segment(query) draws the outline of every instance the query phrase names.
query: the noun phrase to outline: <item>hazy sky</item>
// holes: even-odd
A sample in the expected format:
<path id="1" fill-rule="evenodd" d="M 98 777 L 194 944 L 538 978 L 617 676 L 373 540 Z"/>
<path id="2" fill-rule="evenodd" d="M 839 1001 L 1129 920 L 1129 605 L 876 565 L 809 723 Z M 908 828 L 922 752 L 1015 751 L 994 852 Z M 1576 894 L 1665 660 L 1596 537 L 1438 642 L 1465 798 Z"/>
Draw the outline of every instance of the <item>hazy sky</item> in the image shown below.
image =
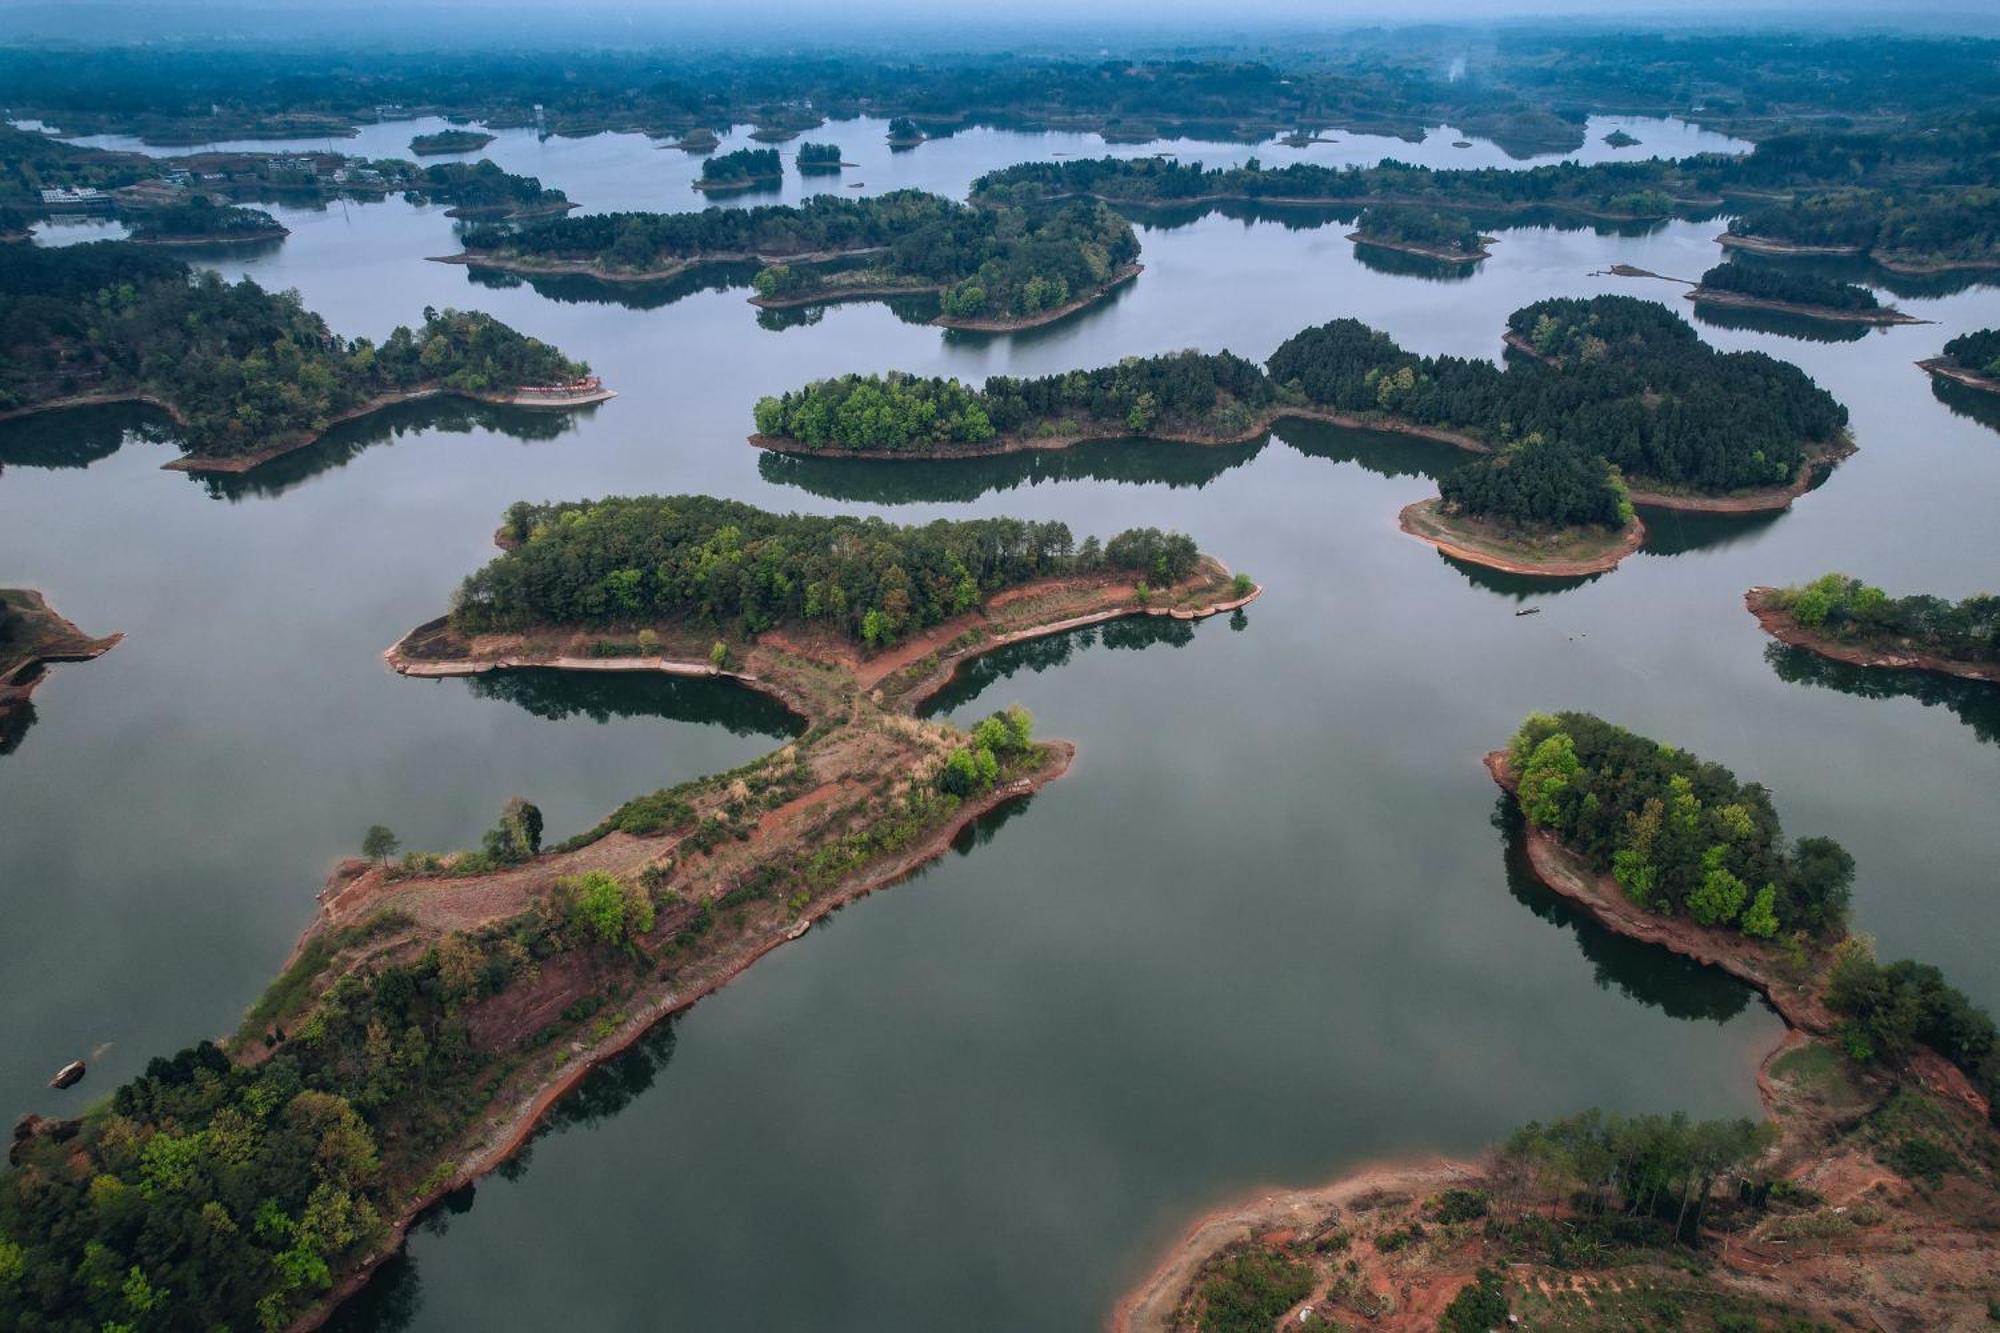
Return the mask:
<path id="1" fill-rule="evenodd" d="M 1191 39 L 1292 28 L 1324 30 L 1348 26 L 1580 17 L 1618 26 L 1656 28 L 1720 22 L 1738 25 L 1793 22 L 1823 30 L 1831 18 L 1846 26 L 1901 27 L 2000 35 L 2000 4 L 1923 0 L 1679 0 L 1349 0 L 1019 0 L 597 0 L 263 0 L 0 0 L 0 39 L 109 41 L 208 36 L 229 40 L 343 36 L 355 40 L 394 40 L 397 34 L 445 33 L 471 11 L 488 17 L 485 35 L 563 44 L 736 31 L 781 41 L 888 42 L 920 32 L 932 37 L 1047 33 L 1114 43 L 1179 36 Z"/>

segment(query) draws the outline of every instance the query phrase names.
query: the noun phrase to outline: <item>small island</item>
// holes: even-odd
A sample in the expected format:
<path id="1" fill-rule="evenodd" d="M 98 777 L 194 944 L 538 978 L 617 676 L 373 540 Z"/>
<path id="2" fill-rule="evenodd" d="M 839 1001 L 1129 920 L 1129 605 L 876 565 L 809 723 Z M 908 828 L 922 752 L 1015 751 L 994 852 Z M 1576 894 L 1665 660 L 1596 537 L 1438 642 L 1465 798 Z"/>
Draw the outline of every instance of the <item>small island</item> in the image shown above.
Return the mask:
<path id="1" fill-rule="evenodd" d="M 744 148 L 703 160 L 701 174 L 691 185 L 698 191 L 715 194 L 738 192 L 781 182 L 783 177 L 782 160 L 777 150 Z"/>
<path id="2" fill-rule="evenodd" d="M 447 204 L 446 216 L 471 221 L 512 221 L 562 215 L 577 207 L 562 190 L 544 186 L 539 179 L 506 172 L 488 159 L 472 163 L 441 163 L 426 167 L 407 182 L 406 197 L 417 201 Z"/>
<path id="3" fill-rule="evenodd" d="M 538 808 L 511 800 L 480 847 L 446 855 L 400 850 L 388 827 L 369 829 L 361 858 L 337 868 L 290 960 L 232 1037 L 165 1058 L 75 1121 L 31 1120 L 14 1140 L 16 1170 L 0 1181 L 0 1243 L 39 1300 L 103 1320 L 132 1287 L 91 1285 L 85 1251 L 126 1245 L 137 1228 L 202 1227 L 203 1243 L 144 1260 L 156 1281 L 171 1262 L 181 1313 L 200 1327 L 314 1327 L 392 1254 L 419 1213 L 509 1159 L 588 1072 L 845 904 L 904 879 L 943 853 L 971 822 L 1060 778 L 1074 757 L 1070 744 L 1039 738 L 1025 709 L 1005 708 L 966 730 L 918 714 L 964 662 L 1009 644 L 1129 616 L 1203 617 L 1244 607 L 1261 591 L 1177 535 L 1144 528 L 1078 543 L 1065 525 L 992 518 L 899 527 L 877 519 L 780 515 L 705 496 L 673 496 L 511 507 L 500 537 L 506 550 L 463 584 L 449 615 L 413 631 L 386 654 L 393 668 L 413 678 L 540 668 L 707 675 L 773 696 L 798 717 L 798 732 L 775 752 L 735 769 L 634 798 L 576 836 L 546 847 Z M 138 1153 L 131 1144 L 228 1141 L 242 1152 L 182 1152 L 172 1192 L 155 1187 L 167 1148 Z M 209 1213 L 185 1207 L 187 1196 L 215 1200 Z"/>
<path id="4" fill-rule="evenodd" d="M 1064 447 L 1099 439 L 1152 439 L 1223 445 L 1247 442 L 1286 416 L 1411 435 L 1486 455 L 1538 436 L 1549 445 L 1509 479 L 1603 479 L 1592 458 L 1616 467 L 1633 503 L 1671 509 L 1748 513 L 1786 508 L 1829 465 L 1850 451 L 1846 409 L 1797 368 L 1760 353 L 1720 353 L 1698 338 L 1686 321 L 1657 303 L 1619 296 L 1550 299 L 1512 313 L 1506 342 L 1526 354 L 1501 369 L 1483 361 L 1413 355 L 1355 319 L 1336 320 L 1287 338 L 1264 367 L 1230 354 L 1177 353 L 1030 380 L 993 376 L 977 391 L 954 380 L 899 375 L 841 377 L 759 401 L 752 444 L 775 451 L 848 458 L 959 458 Z M 1593 481 L 1590 500 L 1560 505 L 1559 528 L 1589 510 L 1608 519 L 1613 487 Z M 1621 520 L 1616 541 L 1578 557 L 1596 561 L 1639 540 L 1635 527 Z M 1526 497 L 1503 507 L 1511 520 L 1530 518 Z"/>
<path id="5" fill-rule="evenodd" d="M 800 145 L 795 156 L 795 162 L 801 174 L 836 174 L 852 164 L 843 161 L 840 147 L 836 144 L 808 142 Z"/>
<path id="6" fill-rule="evenodd" d="M 1373 1165 L 1322 1188 L 1266 1193 L 1202 1217 L 1112 1313 L 1117 1333 L 1372 1325 L 1469 1333 L 1512 1327 L 1658 1327 L 1657 1311 L 1670 1310 L 1674 1327 L 1754 1328 L 1843 1326 L 1865 1311 L 1877 1327 L 1975 1327 L 1989 1314 L 1990 1289 L 1967 1276 L 1997 1271 L 2000 1247 L 1987 1223 L 1999 1202 L 1994 1101 L 2000 1063 L 1993 1020 L 1933 967 L 1907 960 L 1882 965 L 1845 927 L 1854 862 L 1836 842 L 1812 836 L 1786 845 L 1768 793 L 1720 767 L 1581 713 L 1533 716 L 1487 765 L 1519 816 L 1517 839 L 1535 876 L 1615 934 L 1666 948 L 1733 974 L 1769 999 L 1787 1029 L 1757 1070 L 1764 1122 L 1588 1112 L 1523 1127 L 1479 1160 Z"/>
<path id="7" fill-rule="evenodd" d="M 1989 393 L 2000 393 L 2000 329 L 1982 329 L 1959 336 L 1945 343 L 1941 356 L 1918 362 L 1919 366 L 1935 378 Z"/>
<path id="8" fill-rule="evenodd" d="M 1627 132 L 1623 128 L 1613 130 L 1602 137 L 1602 142 L 1615 149 L 1622 149 L 1639 145 L 1642 141 Z"/>
<path id="9" fill-rule="evenodd" d="M 337 336 L 293 294 L 272 294 L 247 279 L 231 285 L 212 272 L 197 276 L 178 259 L 127 242 L 96 242 L 61 248 L 0 248 L 0 293 L 13 307 L 0 357 L 0 418 L 119 400 L 149 403 L 173 417 L 185 456 L 164 466 L 190 472 L 240 473 L 311 444 L 333 425 L 400 403 L 447 394 L 527 408 L 566 410 L 614 396 L 584 365 L 482 313 L 426 310 L 421 328 L 398 327 L 381 343 Z"/>
<path id="10" fill-rule="evenodd" d="M 477 151 L 494 142 L 498 136 L 485 132 L 454 128 L 416 136 L 410 142 L 410 151 L 419 156 L 454 154 Z"/>
<path id="11" fill-rule="evenodd" d="M 713 129 L 706 127 L 696 127 L 684 131 L 679 134 L 674 146 L 692 154 L 706 154 L 714 151 L 719 147 L 720 139 Z"/>
<path id="12" fill-rule="evenodd" d="M 1823 657 L 1857 667 L 1917 671 L 2000 684 L 2000 595 L 1978 594 L 1955 603 L 1929 595 L 1888 596 L 1883 590 L 1846 575 L 1830 573 L 1799 587 L 1754 587 L 1745 594 L 1746 607 L 1773 638 Z"/>
<path id="13" fill-rule="evenodd" d="M 1643 545 L 1645 533 L 1617 468 L 1600 456 L 1537 433 L 1458 468 L 1440 481 L 1440 497 L 1408 505 L 1398 517 L 1401 530 L 1431 545 L 1450 558 L 1513 574 L 1570 578 L 1607 572 Z"/>
<path id="14" fill-rule="evenodd" d="M 128 239 L 134 243 L 163 246 L 233 244 L 283 239 L 290 232 L 270 214 L 258 209 L 215 204 L 205 196 L 197 196 L 185 203 L 147 210 L 130 218 Z"/>
<path id="15" fill-rule="evenodd" d="M 1776 268 L 1726 262 L 1707 270 L 1685 298 L 1700 304 L 1770 311 L 1824 321 L 1888 325 L 1929 322 L 1880 304 L 1874 293 L 1865 287 Z"/>
<path id="16" fill-rule="evenodd" d="M 968 331 L 1007 332 L 1054 323 L 1094 304 L 1141 273 L 1138 239 L 1129 222 L 1102 204 L 1074 203 L 1036 210 L 981 208 L 925 227 L 891 244 L 883 261 L 865 268 L 830 269 L 790 263 L 769 265 L 753 278 L 755 306 L 777 309 L 892 296 L 936 294 L 940 310 L 932 323 Z"/>
<path id="17" fill-rule="evenodd" d="M 101 655 L 123 640 L 119 633 L 102 638 L 91 638 L 53 610 L 40 593 L 33 590 L 0 588 L 0 741 L 29 714 L 31 693 L 46 677 L 47 664 L 86 661 Z"/>
<path id="18" fill-rule="evenodd" d="M 898 116 L 889 120 L 886 131 L 886 141 L 892 149 L 903 149 L 912 148 L 924 142 L 927 137 L 912 118 L 906 116 Z"/>
<path id="19" fill-rule="evenodd" d="M 1362 211 L 1355 231 L 1347 236 L 1350 241 L 1404 252 L 1450 264 L 1471 265 L 1491 256 L 1486 247 L 1494 238 L 1481 235 L 1465 216 L 1416 206 L 1400 205 L 1372 205 Z"/>

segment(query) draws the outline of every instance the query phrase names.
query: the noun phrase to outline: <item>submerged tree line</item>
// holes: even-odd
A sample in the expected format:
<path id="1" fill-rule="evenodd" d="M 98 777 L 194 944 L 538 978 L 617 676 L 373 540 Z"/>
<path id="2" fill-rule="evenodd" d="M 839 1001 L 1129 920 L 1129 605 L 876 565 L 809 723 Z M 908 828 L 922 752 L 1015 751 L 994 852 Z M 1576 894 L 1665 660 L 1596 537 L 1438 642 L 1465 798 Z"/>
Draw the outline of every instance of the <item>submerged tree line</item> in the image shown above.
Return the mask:
<path id="1" fill-rule="evenodd" d="M 399 327 L 380 343 L 338 336 L 293 293 L 271 293 L 247 278 L 234 284 L 143 247 L 115 241 L 58 248 L 0 246 L 0 408 L 25 407 L 78 395 L 142 394 L 171 405 L 184 424 L 178 436 L 191 451 L 214 455 L 248 454 L 323 429 L 332 419 L 384 394 L 435 386 L 476 393 L 571 380 L 588 368 L 484 313 L 426 310 L 421 328 Z"/>
<path id="2" fill-rule="evenodd" d="M 873 518 L 776 514 L 742 503 L 703 496 L 649 496 L 512 507 L 506 525 L 515 546 L 466 579 L 453 602 L 452 626 L 465 633 L 553 624 L 627 624 L 681 619 L 718 627 L 739 624 L 752 634 L 785 623 L 819 624 L 873 647 L 978 607 L 989 594 L 1039 578 L 1114 569 L 1165 587 L 1193 574 L 1200 557 L 1191 538 L 1148 528 L 1076 542 L 1067 524 L 999 518 L 901 526 Z"/>

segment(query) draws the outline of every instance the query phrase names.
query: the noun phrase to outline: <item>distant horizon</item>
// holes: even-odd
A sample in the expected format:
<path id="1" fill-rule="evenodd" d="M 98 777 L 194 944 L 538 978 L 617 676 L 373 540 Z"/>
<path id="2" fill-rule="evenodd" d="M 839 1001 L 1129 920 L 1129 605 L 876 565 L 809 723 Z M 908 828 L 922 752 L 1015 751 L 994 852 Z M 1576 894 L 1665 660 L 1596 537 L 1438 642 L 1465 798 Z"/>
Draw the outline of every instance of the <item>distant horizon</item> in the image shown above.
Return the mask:
<path id="1" fill-rule="evenodd" d="M 1592 4 L 1584 0 L 1473 0 L 1472 7 L 1435 0 L 1350 4 L 1279 0 L 1195 4 L 1167 10 L 1141 0 L 1114 0 L 1083 10 L 1042 0 L 1019 4 L 971 4 L 946 14 L 914 0 L 875 0 L 831 14 L 802 0 L 752 0 L 720 14 L 714 7 L 632 0 L 589 0 L 553 6 L 528 0 L 370 0 L 333 9 L 307 0 L 271 0 L 259 5 L 216 5 L 180 0 L 0 0 L 0 44 L 45 43 L 76 50 L 199 40 L 243 50 L 306 43 L 356 49 L 447 42 L 457 46 L 570 50 L 640 48 L 664 40 L 731 45 L 748 53 L 780 49 L 895 49 L 907 54 L 1004 49 L 1081 54 L 1151 53 L 1177 46 L 1211 49 L 1371 32 L 1473 32 L 1549 25 L 1649 32 L 1796 29 L 1810 36 L 1848 36 L 1876 32 L 2000 39 L 2000 12 L 1958 4 L 1884 5 L 1863 0 L 1767 0 L 1749 9 L 1713 0 L 1666 8 L 1657 0 Z M 481 27 L 468 33 L 467 18 L 477 15 Z"/>

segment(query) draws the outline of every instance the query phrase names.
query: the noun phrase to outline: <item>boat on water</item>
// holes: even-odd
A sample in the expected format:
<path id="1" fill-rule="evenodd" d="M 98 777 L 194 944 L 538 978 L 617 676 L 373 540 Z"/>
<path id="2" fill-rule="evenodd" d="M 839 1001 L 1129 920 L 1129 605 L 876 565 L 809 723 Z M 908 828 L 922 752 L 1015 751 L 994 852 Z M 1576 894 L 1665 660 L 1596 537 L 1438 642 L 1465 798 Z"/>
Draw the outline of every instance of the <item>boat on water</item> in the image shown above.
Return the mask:
<path id="1" fill-rule="evenodd" d="M 81 1081 L 86 1074 L 86 1063 L 77 1059 L 62 1067 L 49 1082 L 49 1087 L 57 1089 L 66 1089 Z"/>

